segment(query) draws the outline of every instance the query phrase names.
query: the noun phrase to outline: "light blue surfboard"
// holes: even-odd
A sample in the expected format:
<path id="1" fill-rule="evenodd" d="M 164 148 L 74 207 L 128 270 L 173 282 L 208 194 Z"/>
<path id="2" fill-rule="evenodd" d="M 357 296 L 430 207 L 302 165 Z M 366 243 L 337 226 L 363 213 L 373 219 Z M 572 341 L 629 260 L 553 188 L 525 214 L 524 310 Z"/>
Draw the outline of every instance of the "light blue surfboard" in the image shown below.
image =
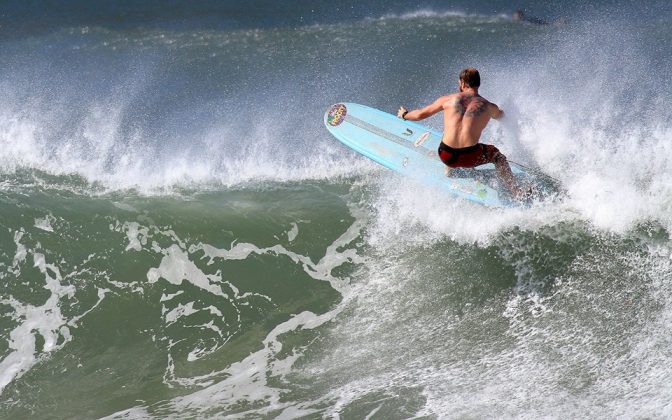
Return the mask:
<path id="1" fill-rule="evenodd" d="M 434 185 L 451 194 L 489 207 L 508 207 L 520 205 L 520 202 L 513 200 L 496 176 L 494 164 L 487 164 L 471 169 L 453 169 L 447 177 L 445 167 L 439 158 L 437 150 L 441 139 L 441 134 L 413 121 L 405 121 L 398 117 L 370 107 L 353 103 L 339 103 L 330 107 L 324 115 L 324 124 L 331 134 L 353 150 L 392 170 L 430 185 Z M 535 176 L 531 170 L 510 162 L 513 173 L 520 185 L 534 184 L 539 188 L 545 188 L 542 180 Z"/>

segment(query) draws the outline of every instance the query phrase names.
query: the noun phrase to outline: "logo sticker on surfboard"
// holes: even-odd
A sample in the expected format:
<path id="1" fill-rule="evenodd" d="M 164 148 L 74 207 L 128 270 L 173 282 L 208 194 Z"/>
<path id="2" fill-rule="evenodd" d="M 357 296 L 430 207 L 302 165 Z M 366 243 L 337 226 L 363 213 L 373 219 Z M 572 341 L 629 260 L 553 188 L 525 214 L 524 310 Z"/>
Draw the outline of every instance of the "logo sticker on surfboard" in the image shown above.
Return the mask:
<path id="1" fill-rule="evenodd" d="M 417 147 L 421 146 L 430 136 L 432 134 L 428 131 L 421 134 L 414 143 L 414 146 Z"/>
<path id="2" fill-rule="evenodd" d="M 341 124 L 345 118 L 347 114 L 347 107 L 343 104 L 336 104 L 332 106 L 327 115 L 327 123 L 332 126 L 337 126 Z"/>

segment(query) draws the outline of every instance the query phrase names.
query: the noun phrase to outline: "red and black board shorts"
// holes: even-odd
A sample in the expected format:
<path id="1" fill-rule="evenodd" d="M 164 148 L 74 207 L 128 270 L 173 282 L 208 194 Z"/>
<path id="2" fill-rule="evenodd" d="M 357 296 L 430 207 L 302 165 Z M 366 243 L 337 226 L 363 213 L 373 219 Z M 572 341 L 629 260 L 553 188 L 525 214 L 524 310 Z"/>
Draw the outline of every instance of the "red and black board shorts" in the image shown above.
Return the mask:
<path id="1" fill-rule="evenodd" d="M 438 149 L 438 153 L 440 158 L 444 164 L 452 168 L 470 168 L 489 163 L 494 163 L 504 157 L 498 149 L 493 145 L 479 144 L 463 148 L 453 148 L 441 142 Z"/>

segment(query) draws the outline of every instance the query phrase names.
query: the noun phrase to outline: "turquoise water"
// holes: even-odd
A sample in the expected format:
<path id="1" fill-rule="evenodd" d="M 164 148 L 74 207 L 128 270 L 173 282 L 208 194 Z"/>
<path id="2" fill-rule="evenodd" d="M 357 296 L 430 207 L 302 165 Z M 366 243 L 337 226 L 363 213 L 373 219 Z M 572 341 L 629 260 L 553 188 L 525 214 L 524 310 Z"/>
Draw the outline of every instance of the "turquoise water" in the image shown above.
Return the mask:
<path id="1" fill-rule="evenodd" d="M 260 1 L 248 4 L 203 2 L 193 6 L 124 2 L 95 9 L 74 2 L 68 10 L 7 3 L 7 36 L 1 40 L 0 127 L 0 418 L 560 418 L 669 417 L 672 283 L 672 195 L 668 101 L 669 12 L 661 2 L 642 8 L 624 1 L 573 7 L 520 2 L 509 10 L 495 3 L 344 4 L 337 14 L 322 4 L 296 2 L 288 11 Z M 345 148 L 322 127 L 322 115 L 333 102 L 352 101 L 394 112 L 400 104 L 416 108 L 455 88 L 458 71 L 469 64 L 481 68 L 483 94 L 506 110 L 507 119 L 490 125 L 483 136 L 512 158 L 556 178 L 568 195 L 527 208 L 493 210 L 451 197 L 384 170 Z M 544 18 L 570 17 L 564 26 L 538 26 L 513 22 L 507 15 L 517 6 Z M 426 123 L 440 129 L 439 117 Z"/>

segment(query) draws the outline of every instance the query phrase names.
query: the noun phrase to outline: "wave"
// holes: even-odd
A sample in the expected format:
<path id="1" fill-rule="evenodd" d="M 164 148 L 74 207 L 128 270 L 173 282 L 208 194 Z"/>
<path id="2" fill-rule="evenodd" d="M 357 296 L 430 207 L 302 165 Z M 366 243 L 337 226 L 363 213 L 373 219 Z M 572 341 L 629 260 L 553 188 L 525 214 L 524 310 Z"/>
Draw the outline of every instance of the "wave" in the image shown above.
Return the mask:
<path id="1" fill-rule="evenodd" d="M 488 14 L 470 13 L 457 10 L 447 10 L 441 11 L 430 9 L 420 9 L 398 13 L 387 13 L 377 18 L 369 17 L 365 20 L 414 20 L 424 18 L 432 19 L 433 18 L 456 18 L 479 19 L 505 19 L 511 17 L 505 13 Z"/>
<path id="2" fill-rule="evenodd" d="M 57 175 L 75 174 L 112 190 L 134 188 L 145 191 L 181 186 L 232 186 L 250 182 L 324 180 L 367 174 L 378 167 L 341 146 L 322 128 L 322 111 L 337 100 L 351 100 L 390 110 L 410 99 L 419 104 L 446 90 L 468 57 L 482 69 L 484 95 L 503 106 L 507 117 L 501 124 L 493 122 L 483 136 L 498 145 L 512 160 L 536 167 L 559 180 L 569 195 L 551 211 L 562 220 L 573 220 L 576 214 L 605 229 L 623 232 L 651 219 L 669 227 L 672 199 L 669 119 L 664 108 L 671 95 L 665 88 L 651 88 L 670 71 L 640 46 L 653 44 L 647 38 L 624 27 L 605 19 L 548 31 L 537 31 L 523 25 L 504 25 L 506 33 L 521 39 L 513 53 L 488 54 L 503 46 L 499 32 L 485 34 L 479 49 L 442 50 L 446 36 L 460 46 L 472 38 L 458 31 L 408 27 L 409 45 L 397 46 L 397 30 L 356 26 L 262 31 L 173 33 L 157 30 L 122 33 L 111 31 L 59 34 L 29 43 L 48 44 L 58 38 L 61 51 L 69 60 L 50 60 L 56 56 L 25 53 L 21 43 L 7 56 L 0 109 L 0 170 L 7 175 L 26 167 Z M 394 20 L 437 16 L 481 16 L 452 11 L 423 10 L 385 15 Z M 423 35 L 432 35 L 435 57 L 431 63 L 418 64 L 420 46 L 427 42 Z M 402 202 L 389 204 L 401 219 L 418 217 Z M 425 218 L 424 223 L 447 235 L 462 235 Z M 347 46 L 362 42 L 368 54 L 350 52 Z M 530 215 L 512 216 L 511 223 L 520 223 Z M 399 83 L 400 68 L 405 81 L 412 73 L 413 83 Z M 444 202 L 431 199 L 429 207 L 440 208 Z M 82 53 L 81 44 L 101 46 Z M 417 189 L 408 186 L 404 200 Z M 642 69 L 653 69 L 643 79 Z M 669 54 L 659 48 L 655 56 Z"/>
<path id="3" fill-rule="evenodd" d="M 186 145 L 180 150 L 161 149 L 151 145 L 151 139 L 140 136 L 129 139 L 119 132 L 121 128 L 106 118 L 88 117 L 75 137 L 53 144 L 41 136 L 41 129 L 33 123 L 10 117 L 3 119 L 0 115 L 0 146 L 6 151 L 0 159 L 0 173 L 7 177 L 27 169 L 40 171 L 57 176 L 77 175 L 108 190 L 134 189 L 147 193 L 173 187 L 230 187 L 243 184 L 271 181 L 278 182 L 333 179 L 368 173 L 378 168 L 366 160 L 354 158 L 354 152 L 343 152 L 336 144 L 323 140 L 316 147 L 317 153 L 292 154 L 287 150 L 271 153 L 267 151 L 277 148 L 276 139 L 269 136 L 267 127 L 257 126 L 250 137 L 237 137 L 224 127 L 211 131 L 195 145 Z M 246 145 L 234 153 L 221 145 L 232 142 L 242 142 Z M 175 144 L 183 140 L 176 139 Z"/>

